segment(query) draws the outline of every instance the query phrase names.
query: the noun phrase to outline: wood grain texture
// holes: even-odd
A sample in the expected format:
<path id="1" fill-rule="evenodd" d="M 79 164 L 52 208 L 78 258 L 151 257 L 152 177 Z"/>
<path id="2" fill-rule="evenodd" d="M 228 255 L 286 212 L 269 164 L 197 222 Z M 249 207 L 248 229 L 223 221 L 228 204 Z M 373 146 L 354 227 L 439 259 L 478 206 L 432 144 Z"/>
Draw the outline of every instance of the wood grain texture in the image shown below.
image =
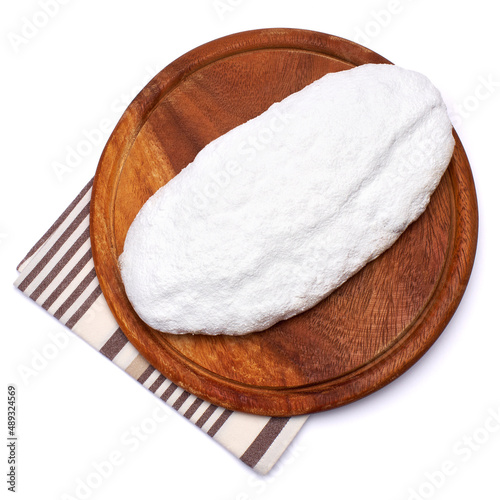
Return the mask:
<path id="1" fill-rule="evenodd" d="M 91 243 L 96 270 L 105 297 L 122 330 L 146 359 L 168 378 L 199 397 L 231 409 L 273 416 L 304 414 L 333 408 L 363 397 L 395 379 L 417 361 L 438 337 L 455 311 L 464 292 L 474 261 L 478 220 L 475 191 L 469 163 L 458 137 L 452 161 L 424 214 L 408 228 L 395 245 L 314 308 L 262 332 L 241 337 L 163 334 L 143 324 L 127 300 L 117 262 L 128 229 L 138 211 L 151 195 L 186 166 L 205 145 L 236 126 L 262 113 L 272 104 L 328 73 L 367 63 L 388 63 L 383 57 L 350 41 L 324 34 L 294 29 L 272 29 L 238 33 L 201 46 L 170 64 L 149 83 L 124 113 L 103 152 L 94 181 L 91 208 Z"/>

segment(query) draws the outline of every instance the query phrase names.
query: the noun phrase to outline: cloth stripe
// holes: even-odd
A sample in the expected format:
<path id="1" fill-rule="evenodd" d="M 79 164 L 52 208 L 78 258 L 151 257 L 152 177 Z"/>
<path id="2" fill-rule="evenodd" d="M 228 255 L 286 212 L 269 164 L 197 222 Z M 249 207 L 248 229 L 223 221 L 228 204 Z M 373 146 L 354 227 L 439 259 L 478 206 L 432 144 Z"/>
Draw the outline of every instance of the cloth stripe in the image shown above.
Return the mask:
<path id="1" fill-rule="evenodd" d="M 207 422 L 210 417 L 215 411 L 218 407 L 216 405 L 210 404 L 209 406 L 198 420 L 197 419 L 196 425 L 201 428 Z"/>
<path id="2" fill-rule="evenodd" d="M 71 329 L 73 328 L 83 315 L 90 307 L 92 304 L 99 296 L 102 292 L 98 286 L 90 295 L 85 301 L 82 305 L 66 323 L 66 326 Z"/>
<path id="3" fill-rule="evenodd" d="M 139 382 L 139 378 L 143 371 L 144 367 L 148 365 L 146 360 L 140 355 L 137 355 L 126 369 L 125 371 L 133 378 Z"/>
<path id="4" fill-rule="evenodd" d="M 183 392 L 179 397 L 172 406 L 175 410 L 179 410 L 180 408 L 190 395 L 187 391 L 183 391 Z"/>
<path id="5" fill-rule="evenodd" d="M 231 415 L 233 413 L 231 410 L 225 409 L 218 419 L 216 421 L 210 428 L 207 433 L 209 436 L 213 437 L 227 420 Z"/>
<path id="6" fill-rule="evenodd" d="M 177 385 L 173 383 L 171 383 L 169 387 L 164 391 L 160 397 L 163 401 L 167 401 L 169 398 L 177 388 Z"/>
<path id="7" fill-rule="evenodd" d="M 144 384 L 144 383 L 147 379 L 153 372 L 154 371 L 154 367 L 150 365 L 148 365 L 148 367 L 146 369 L 138 379 L 138 381 L 140 384 Z"/>
<path id="8" fill-rule="evenodd" d="M 291 417 L 262 456 L 257 464 L 253 468 L 254 471 L 265 474 L 268 470 L 269 464 L 277 461 L 285 451 L 290 443 L 292 442 L 302 426 L 308 418 L 308 415 Z M 215 439 L 219 438 L 217 434 L 214 438 Z M 234 454 L 241 457 L 241 454 Z M 221 431 L 224 431 L 224 427 Z"/>
<path id="9" fill-rule="evenodd" d="M 90 284 L 96 277 L 95 270 L 96 269 L 92 269 L 79 284 L 72 294 L 68 298 L 60 307 L 54 314 L 55 319 L 60 319 L 69 309 L 75 302 L 76 300 Z"/>
<path id="10" fill-rule="evenodd" d="M 284 417 L 277 417 L 273 418 L 270 418 L 268 422 L 254 441 L 240 458 L 245 463 L 251 467 L 255 467 L 264 454 L 288 422 L 290 418 Z"/>
<path id="11" fill-rule="evenodd" d="M 137 357 L 139 353 L 135 347 L 128 341 L 124 346 L 113 359 L 113 363 L 127 372 L 127 369 Z"/>
<path id="12" fill-rule="evenodd" d="M 151 386 L 149 390 L 154 393 L 156 392 L 156 391 L 160 386 L 166 379 L 166 377 L 161 374 L 160 374 L 156 380 Z"/>
<path id="13" fill-rule="evenodd" d="M 48 309 L 56 300 L 62 293 L 73 281 L 80 272 L 85 266 L 92 258 L 92 253 L 90 248 L 70 271 L 57 287 L 48 297 L 43 303 L 42 306 L 44 309 Z"/>
<path id="14" fill-rule="evenodd" d="M 126 344 L 128 340 L 119 327 L 106 342 L 100 350 L 100 352 L 108 358 L 108 359 L 113 360 L 116 356 Z"/>
<path id="15" fill-rule="evenodd" d="M 187 410 L 184 414 L 185 418 L 191 419 L 191 418 L 203 402 L 203 400 L 199 398 L 196 398 L 196 399 Z"/>
<path id="16" fill-rule="evenodd" d="M 71 223 L 62 236 L 45 256 L 45 257 L 41 259 L 33 269 L 24 279 L 18 287 L 21 291 L 25 291 L 27 287 L 31 284 L 35 277 L 39 275 L 41 271 L 52 258 L 64 244 L 90 213 L 90 201 L 75 219 Z M 83 239 L 87 239 L 82 235 Z M 76 241 L 80 241 L 80 239 Z"/>
<path id="17" fill-rule="evenodd" d="M 64 303 L 77 287 L 85 276 L 95 267 L 92 259 L 87 262 L 83 267 L 78 266 L 74 279 L 70 282 L 63 285 L 64 289 L 60 286 L 70 272 L 72 267 L 79 263 L 80 259 L 90 250 L 90 245 L 85 244 L 82 248 L 78 250 L 65 267 L 54 280 L 49 287 L 48 286 L 36 301 L 39 304 L 51 314 L 58 310 L 60 306 Z M 48 302 L 44 308 L 44 305 L 51 295 L 57 295 L 52 303 Z M 54 287 L 59 288 L 56 294 Z"/>
<path id="18" fill-rule="evenodd" d="M 265 474 L 271 469 L 306 420 L 306 417 L 282 418 L 272 418 L 240 413 L 218 407 L 192 395 L 169 380 L 146 361 L 124 335 L 108 307 L 98 283 L 93 263 L 90 245 L 89 214 L 92 181 L 90 182 L 45 234 L 33 247 L 19 265 L 20 274 L 14 285 L 67 326 L 102 354 L 162 400 L 259 473 Z"/>
<path id="19" fill-rule="evenodd" d="M 74 256 L 82 246 L 84 242 L 89 238 L 85 231 L 75 242 L 72 246 L 59 262 L 58 262 L 30 295 L 33 300 L 37 300 L 47 288 L 49 284 L 53 283 L 55 278 Z M 91 259 L 91 249 L 89 256 L 89 251 L 87 251 L 87 258 L 82 267 Z"/>

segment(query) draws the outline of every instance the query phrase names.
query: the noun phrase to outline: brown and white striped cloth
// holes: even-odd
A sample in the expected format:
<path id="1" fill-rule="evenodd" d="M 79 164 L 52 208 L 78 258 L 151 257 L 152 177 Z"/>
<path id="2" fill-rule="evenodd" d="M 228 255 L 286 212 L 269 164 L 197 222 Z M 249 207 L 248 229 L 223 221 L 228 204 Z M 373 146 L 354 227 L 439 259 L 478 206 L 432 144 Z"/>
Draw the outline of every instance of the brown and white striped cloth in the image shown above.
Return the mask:
<path id="1" fill-rule="evenodd" d="M 14 285 L 119 367 L 218 442 L 254 470 L 263 474 L 269 472 L 303 425 L 307 417 L 280 418 L 259 416 L 231 411 L 214 405 L 200 399 L 178 387 L 150 365 L 137 351 L 123 334 L 110 311 L 99 286 L 92 259 L 89 226 L 89 216 L 92 179 L 71 204 L 24 258 L 17 268 L 20 274 Z"/>

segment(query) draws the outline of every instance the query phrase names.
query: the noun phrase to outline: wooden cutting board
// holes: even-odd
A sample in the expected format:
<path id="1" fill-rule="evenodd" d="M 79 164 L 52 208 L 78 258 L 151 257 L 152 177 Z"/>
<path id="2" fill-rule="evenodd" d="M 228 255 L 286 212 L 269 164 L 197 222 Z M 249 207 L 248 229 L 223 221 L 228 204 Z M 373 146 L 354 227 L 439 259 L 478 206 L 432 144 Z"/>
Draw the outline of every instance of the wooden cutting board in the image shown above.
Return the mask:
<path id="1" fill-rule="evenodd" d="M 231 409 L 274 416 L 303 414 L 329 409 L 359 399 L 392 381 L 418 360 L 439 336 L 460 302 L 471 271 L 476 247 L 478 218 L 475 190 L 468 160 L 457 135 L 454 156 L 425 213 L 403 234 L 396 244 L 311 310 L 276 325 L 265 332 L 240 337 L 166 334 L 153 330 L 141 321 L 127 300 L 117 263 L 129 225 L 148 198 L 187 165 L 206 144 L 329 72 L 345 70 L 364 63 L 388 63 L 383 57 L 354 43 L 330 35 L 294 29 L 268 29 L 235 34 L 198 47 L 167 66 L 142 91 L 122 116 L 102 155 L 94 182 L 91 207 L 91 242 L 96 271 L 104 294 L 123 332 L 143 356 L 170 380 L 201 398 Z"/>

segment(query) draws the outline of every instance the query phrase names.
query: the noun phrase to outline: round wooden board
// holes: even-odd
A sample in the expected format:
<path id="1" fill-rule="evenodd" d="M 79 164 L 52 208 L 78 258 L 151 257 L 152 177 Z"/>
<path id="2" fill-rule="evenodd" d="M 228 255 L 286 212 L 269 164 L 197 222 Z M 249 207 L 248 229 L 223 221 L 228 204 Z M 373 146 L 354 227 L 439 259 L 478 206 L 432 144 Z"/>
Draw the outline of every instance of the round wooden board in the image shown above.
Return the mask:
<path id="1" fill-rule="evenodd" d="M 478 220 L 475 191 L 469 163 L 458 137 L 453 158 L 425 213 L 409 227 L 395 245 L 314 308 L 262 332 L 241 337 L 163 334 L 146 326 L 135 313 L 126 297 L 117 262 L 129 227 L 138 211 L 151 195 L 185 167 L 205 145 L 236 126 L 262 113 L 272 104 L 328 73 L 348 69 L 364 63 L 388 63 L 383 57 L 352 42 L 325 34 L 293 29 L 267 29 L 235 34 L 198 47 L 167 66 L 148 84 L 128 108 L 112 134 L 101 158 L 94 182 L 91 207 L 91 242 L 96 271 L 105 297 L 123 332 L 140 352 L 162 374 L 191 393 L 216 404 L 239 411 L 276 416 L 304 414 L 333 408 L 359 399 L 395 379 L 417 361 L 439 336 L 460 302 L 472 268 L 476 245 Z"/>

